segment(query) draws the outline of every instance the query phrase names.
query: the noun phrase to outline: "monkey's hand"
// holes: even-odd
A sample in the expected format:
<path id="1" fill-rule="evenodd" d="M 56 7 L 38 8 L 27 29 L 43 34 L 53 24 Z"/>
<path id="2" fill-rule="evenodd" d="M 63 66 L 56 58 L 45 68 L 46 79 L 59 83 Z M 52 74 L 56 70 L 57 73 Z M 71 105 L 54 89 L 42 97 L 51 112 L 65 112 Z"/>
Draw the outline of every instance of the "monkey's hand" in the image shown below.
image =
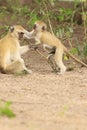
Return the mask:
<path id="1" fill-rule="evenodd" d="M 36 46 L 35 44 L 34 50 L 37 50 L 38 48 L 37 44 Z"/>
<path id="2" fill-rule="evenodd" d="M 35 49 L 34 50 L 38 49 L 38 45 L 29 45 L 30 50 L 31 49 Z"/>

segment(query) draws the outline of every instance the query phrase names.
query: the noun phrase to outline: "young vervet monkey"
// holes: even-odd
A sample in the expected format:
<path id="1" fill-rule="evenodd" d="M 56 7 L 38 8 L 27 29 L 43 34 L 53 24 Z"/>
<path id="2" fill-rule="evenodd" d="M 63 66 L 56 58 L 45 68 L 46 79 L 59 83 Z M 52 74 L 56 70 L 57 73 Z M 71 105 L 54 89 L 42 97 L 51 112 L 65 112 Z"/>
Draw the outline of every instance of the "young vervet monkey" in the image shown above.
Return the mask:
<path id="1" fill-rule="evenodd" d="M 41 43 L 44 44 L 45 51 L 46 49 L 47 51 L 46 47 L 51 49 L 54 48 L 54 49 L 53 53 L 55 50 L 54 59 L 55 61 L 60 70 L 60 74 L 63 74 L 66 70 L 66 68 L 64 64 L 62 58 L 63 60 L 63 56 L 64 52 L 65 52 L 76 61 L 85 66 L 86 68 L 87 66 L 87 65 L 76 58 L 71 54 L 69 53 L 67 49 L 61 42 L 58 38 L 55 38 L 57 37 L 51 34 L 51 33 L 47 31 L 47 25 L 42 21 L 39 21 L 35 22 L 33 29 L 30 33 L 29 31 L 29 38 L 34 38 L 36 41 L 36 45 L 41 44 Z M 55 71 L 55 68 L 54 69 Z"/>
<path id="2" fill-rule="evenodd" d="M 0 40 L 0 69 L 2 73 L 18 73 L 22 71 L 27 71 L 25 72 L 31 73 L 32 71 L 27 69 L 25 66 L 24 61 L 21 57 L 21 53 L 22 54 L 28 51 L 29 49 L 28 45 L 22 46 L 21 47 L 19 42 L 20 38 L 28 38 L 28 31 L 23 28 L 23 27 L 19 25 L 15 25 L 10 27 L 8 32 L 6 36 Z"/>

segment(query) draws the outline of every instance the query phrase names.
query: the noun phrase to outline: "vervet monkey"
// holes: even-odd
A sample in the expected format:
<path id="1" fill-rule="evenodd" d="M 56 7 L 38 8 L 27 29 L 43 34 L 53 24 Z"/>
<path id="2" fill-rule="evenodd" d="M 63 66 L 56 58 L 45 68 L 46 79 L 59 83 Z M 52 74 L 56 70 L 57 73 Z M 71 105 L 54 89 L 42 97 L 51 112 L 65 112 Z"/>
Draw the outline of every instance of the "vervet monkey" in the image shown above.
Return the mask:
<path id="1" fill-rule="evenodd" d="M 66 70 L 66 68 L 63 62 L 63 56 L 64 52 L 65 52 L 76 61 L 85 66 L 86 68 L 87 66 L 87 65 L 79 60 L 80 59 L 75 58 L 73 55 L 68 52 L 68 50 L 61 42 L 57 37 L 56 39 L 56 36 L 51 34 L 51 33 L 47 31 L 47 25 L 42 21 L 36 21 L 34 25 L 33 29 L 30 33 L 29 31 L 29 38 L 34 38 L 36 41 L 36 45 L 41 44 L 41 43 L 44 44 L 45 51 L 46 49 L 47 51 L 46 47 L 52 49 L 53 47 L 55 52 L 54 57 L 54 59 L 56 63 L 60 70 L 60 74 L 63 74 Z M 55 68 L 54 69 L 55 71 Z"/>
<path id="2" fill-rule="evenodd" d="M 0 40 L 0 69 L 2 73 L 18 73 L 22 71 L 27 71 L 25 72 L 31 73 L 32 71 L 27 69 L 25 66 L 24 61 L 21 57 L 21 53 L 22 54 L 28 51 L 29 49 L 28 45 L 20 46 L 19 40 L 21 39 L 19 38 L 28 38 L 28 31 L 23 28 L 23 27 L 19 25 L 15 25 L 10 27 L 8 32 L 7 35 Z"/>

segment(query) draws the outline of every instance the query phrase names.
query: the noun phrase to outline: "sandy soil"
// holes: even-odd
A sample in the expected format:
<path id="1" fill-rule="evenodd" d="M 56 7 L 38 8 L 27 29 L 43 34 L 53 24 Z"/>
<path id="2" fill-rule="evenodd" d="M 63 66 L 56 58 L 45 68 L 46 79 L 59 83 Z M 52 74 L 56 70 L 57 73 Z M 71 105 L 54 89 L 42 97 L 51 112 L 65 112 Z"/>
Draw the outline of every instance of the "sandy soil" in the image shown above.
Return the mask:
<path id="1" fill-rule="evenodd" d="M 30 51 L 24 55 L 25 61 L 28 67 L 29 67 L 29 65 L 33 72 L 33 74 L 31 75 L 17 76 L 11 75 L 0 74 L 0 99 L 14 102 L 11 106 L 11 109 L 15 112 L 16 116 L 15 118 L 0 117 L 0 130 L 87 130 L 87 76 L 87 72 L 86 68 L 76 69 L 70 72 L 67 72 L 63 75 L 57 75 L 53 73 L 52 72 L 50 67 L 46 61 L 35 52 L 30 52 Z"/>

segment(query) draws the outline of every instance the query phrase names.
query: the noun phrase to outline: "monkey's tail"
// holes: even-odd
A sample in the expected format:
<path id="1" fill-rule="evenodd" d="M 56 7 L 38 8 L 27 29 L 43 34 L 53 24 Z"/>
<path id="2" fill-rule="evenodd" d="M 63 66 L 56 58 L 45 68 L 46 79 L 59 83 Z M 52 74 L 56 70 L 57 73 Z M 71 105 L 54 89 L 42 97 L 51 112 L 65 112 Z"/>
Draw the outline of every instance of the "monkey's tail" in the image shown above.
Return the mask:
<path id="1" fill-rule="evenodd" d="M 73 59 L 78 63 L 79 63 L 83 66 L 87 68 L 87 64 L 86 64 L 71 54 L 67 49 L 67 48 L 64 47 L 65 52 Z"/>

